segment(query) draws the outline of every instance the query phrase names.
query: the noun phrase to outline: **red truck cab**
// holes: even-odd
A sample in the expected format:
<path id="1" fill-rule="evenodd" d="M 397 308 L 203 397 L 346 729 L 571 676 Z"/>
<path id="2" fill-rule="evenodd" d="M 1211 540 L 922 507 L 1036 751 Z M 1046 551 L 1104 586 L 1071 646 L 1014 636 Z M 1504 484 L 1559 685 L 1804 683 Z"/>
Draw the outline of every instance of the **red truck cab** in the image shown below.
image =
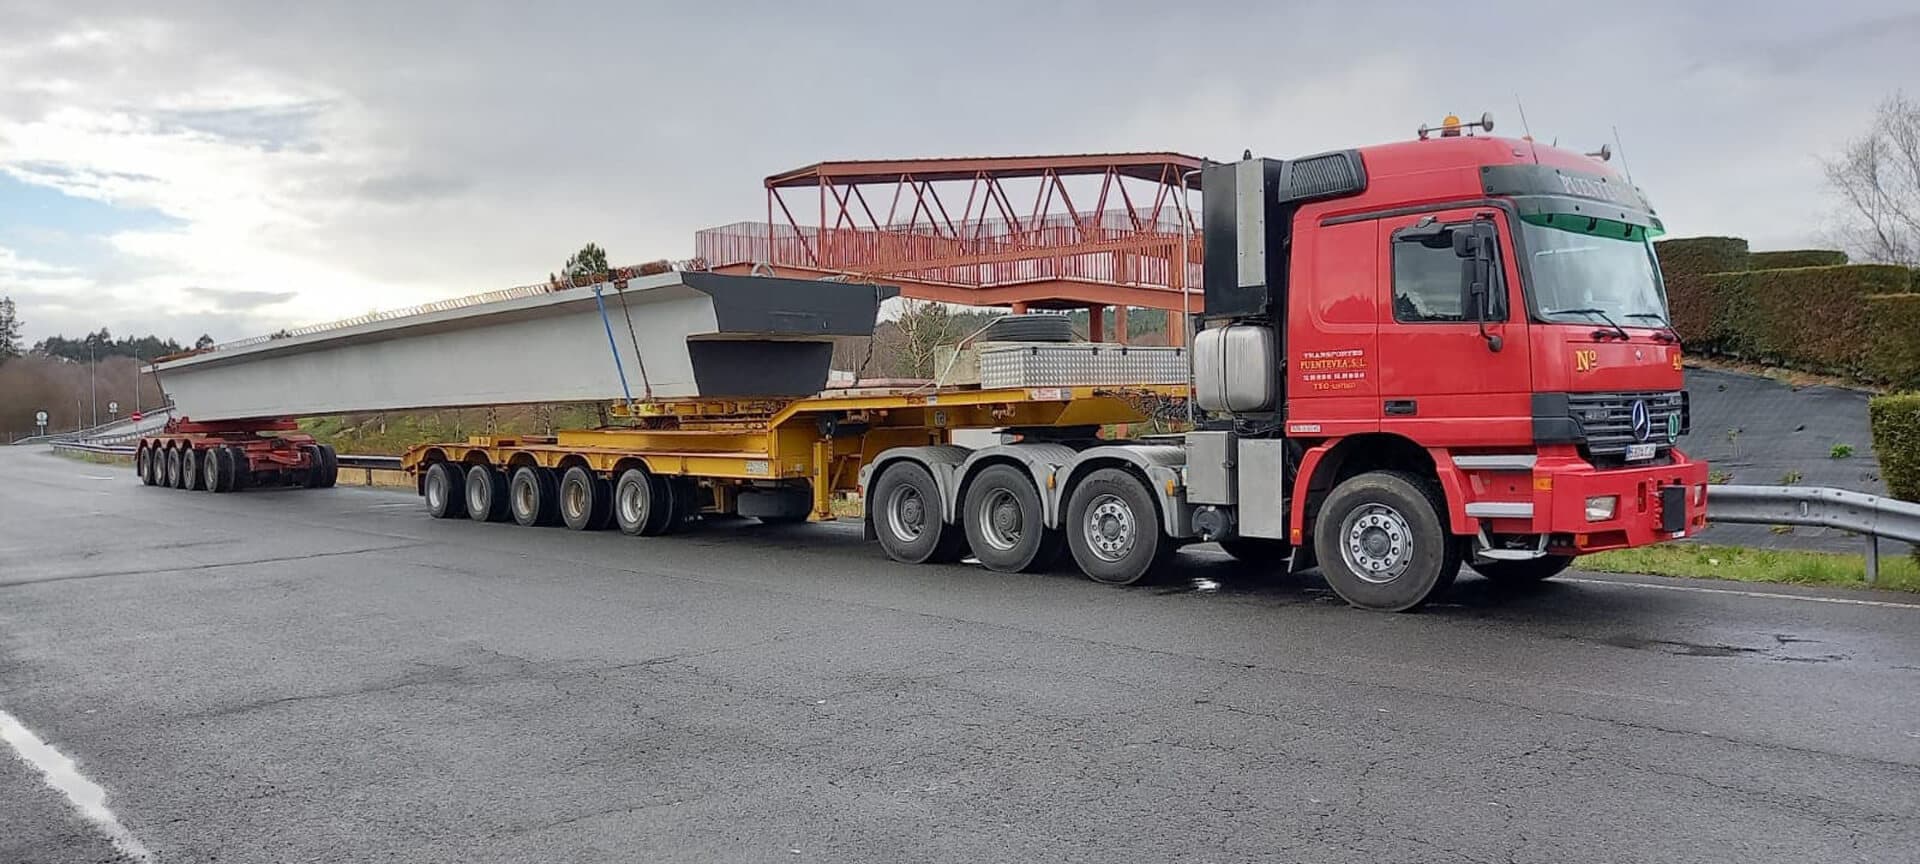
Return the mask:
<path id="1" fill-rule="evenodd" d="M 1222 412 L 1241 439 L 1278 424 L 1291 453 L 1284 538 L 1268 527 L 1197 519 L 1198 533 L 1279 538 L 1318 561 L 1334 588 L 1359 606 L 1411 609 L 1446 586 L 1463 560 L 1492 578 L 1522 582 L 1552 576 L 1579 554 L 1680 538 L 1704 528 L 1707 469 L 1676 446 L 1689 424 L 1680 341 L 1668 323 L 1664 288 L 1650 242 L 1663 228 L 1644 195 L 1599 159 L 1523 140 L 1459 133 L 1285 161 L 1256 159 L 1210 169 L 1206 178 L 1207 329 L 1195 343 L 1198 370 L 1233 327 L 1271 328 L 1278 337 L 1276 399 L 1207 404 L 1222 382 L 1198 380 L 1200 401 Z M 1436 546 L 1423 539 L 1420 495 L 1429 499 L 1448 539 Z M 1226 379 L 1247 361 L 1222 357 Z"/>

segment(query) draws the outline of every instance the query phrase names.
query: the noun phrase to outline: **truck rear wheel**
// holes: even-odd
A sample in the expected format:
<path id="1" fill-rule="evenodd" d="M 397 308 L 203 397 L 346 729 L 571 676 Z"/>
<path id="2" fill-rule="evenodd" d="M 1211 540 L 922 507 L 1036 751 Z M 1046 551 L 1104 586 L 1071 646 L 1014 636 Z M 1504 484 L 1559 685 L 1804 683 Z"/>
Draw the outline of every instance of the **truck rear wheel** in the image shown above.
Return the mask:
<path id="1" fill-rule="evenodd" d="M 514 471 L 509 484 L 509 499 L 513 517 L 518 524 L 529 527 L 554 525 L 558 523 L 558 481 L 551 470 L 533 466 L 522 466 Z"/>
<path id="2" fill-rule="evenodd" d="M 1353 606 L 1380 611 L 1410 611 L 1418 608 L 1452 581 L 1461 564 L 1460 545 L 1446 530 L 1436 493 L 1416 476 L 1394 471 L 1374 471 L 1352 476 L 1335 487 L 1320 510 L 1313 534 L 1323 574 L 1335 592 Z"/>
<path id="3" fill-rule="evenodd" d="M 612 505 L 605 481 L 583 466 L 573 465 L 565 471 L 560 481 L 559 498 L 560 516 L 566 527 L 572 530 L 597 530 L 605 526 Z"/>
<path id="4" fill-rule="evenodd" d="M 984 469 L 969 484 L 962 511 L 965 534 L 973 554 L 987 568 L 1002 572 L 1033 572 L 1056 564 L 1064 547 L 1063 533 L 1044 526 L 1041 500 L 1033 481 L 1025 472 L 1008 465 L 994 465 Z"/>
<path id="5" fill-rule="evenodd" d="M 1096 470 L 1073 489 L 1069 499 L 1065 525 L 1067 541 L 1079 568 L 1092 580 L 1113 585 L 1132 585 L 1148 578 L 1173 550 L 1160 530 L 1157 505 L 1145 483 L 1133 473 L 1115 467 Z"/>
<path id="6" fill-rule="evenodd" d="M 441 519 L 452 519 L 466 515 L 464 483 L 464 475 L 454 464 L 442 461 L 433 463 L 428 468 L 423 480 L 422 489 L 431 517 Z"/>
<path id="7" fill-rule="evenodd" d="M 1547 555 L 1542 557 L 1528 560 L 1478 561 L 1472 565 L 1473 569 L 1489 580 L 1502 585 L 1516 585 L 1529 584 L 1549 579 L 1567 569 L 1574 560 L 1573 556 L 1559 555 Z"/>
<path id="8" fill-rule="evenodd" d="M 874 486 L 871 516 L 879 542 L 890 558 L 903 563 L 938 563 L 958 560 L 965 538 L 962 529 L 945 521 L 941 496 L 933 477 L 919 464 L 902 461 L 887 467 Z"/>
<path id="9" fill-rule="evenodd" d="M 507 475 L 485 464 L 476 464 L 467 469 L 464 482 L 465 513 L 471 520 L 483 522 L 504 522 L 511 518 L 508 503 Z"/>
<path id="10" fill-rule="evenodd" d="M 181 471 L 182 475 L 180 488 L 189 491 L 197 491 L 201 489 L 203 480 L 202 471 L 203 462 L 207 451 L 188 447 L 181 451 Z"/>

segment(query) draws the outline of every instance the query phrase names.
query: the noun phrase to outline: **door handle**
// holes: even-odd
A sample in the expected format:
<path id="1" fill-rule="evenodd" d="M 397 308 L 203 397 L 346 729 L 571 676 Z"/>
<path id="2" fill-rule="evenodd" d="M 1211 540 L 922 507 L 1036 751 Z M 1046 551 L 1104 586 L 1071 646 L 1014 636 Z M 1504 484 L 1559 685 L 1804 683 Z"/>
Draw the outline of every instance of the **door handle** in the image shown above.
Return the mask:
<path id="1" fill-rule="evenodd" d="M 1384 404 L 1384 412 L 1388 415 L 1417 415 L 1417 400 L 1408 399 L 1406 400 L 1386 400 Z"/>

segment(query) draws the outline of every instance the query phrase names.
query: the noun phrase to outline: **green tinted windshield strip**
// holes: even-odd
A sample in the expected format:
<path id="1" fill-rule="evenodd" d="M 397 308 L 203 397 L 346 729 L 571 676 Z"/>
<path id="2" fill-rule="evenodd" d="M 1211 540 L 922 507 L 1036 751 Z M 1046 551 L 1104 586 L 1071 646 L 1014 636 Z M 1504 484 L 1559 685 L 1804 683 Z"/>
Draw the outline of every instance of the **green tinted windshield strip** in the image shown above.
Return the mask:
<path id="1" fill-rule="evenodd" d="M 1633 210 L 1580 198 L 1554 195 L 1528 195 L 1512 197 L 1517 214 L 1525 221 L 1535 224 L 1548 225 L 1543 217 L 1552 216 L 1551 227 L 1566 230 L 1576 230 L 1576 225 L 1583 225 L 1591 220 L 1596 223 L 1593 231 L 1584 233 L 1602 233 L 1606 236 L 1623 237 L 1625 229 L 1617 226 L 1633 225 L 1646 230 L 1645 237 L 1656 237 L 1664 234 L 1664 227 L 1660 219 L 1649 212 Z M 1601 223 L 1612 223 L 1615 227 L 1607 228 Z"/>
<path id="2" fill-rule="evenodd" d="M 1521 215 L 1522 220 L 1533 225 L 1585 235 L 1627 240 L 1633 242 L 1643 242 L 1664 233 L 1657 224 L 1651 226 L 1593 216 L 1568 213 L 1536 212 Z"/>

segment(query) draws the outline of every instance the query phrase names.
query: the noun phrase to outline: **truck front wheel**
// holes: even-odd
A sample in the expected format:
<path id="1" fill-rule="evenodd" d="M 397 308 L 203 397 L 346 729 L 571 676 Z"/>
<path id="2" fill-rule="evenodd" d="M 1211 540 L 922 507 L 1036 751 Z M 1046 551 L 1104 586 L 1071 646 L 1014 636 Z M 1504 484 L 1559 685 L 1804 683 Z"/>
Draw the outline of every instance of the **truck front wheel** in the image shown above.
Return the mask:
<path id="1" fill-rule="evenodd" d="M 1138 476 L 1119 468 L 1106 468 L 1095 471 L 1072 489 L 1065 524 L 1068 543 L 1076 563 L 1089 578 L 1108 585 L 1132 585 L 1148 577 L 1172 551 L 1172 544 L 1163 537 L 1159 526 L 1158 511 L 1150 490 Z"/>
<path id="2" fill-rule="evenodd" d="M 1317 555 L 1324 575 L 1332 589 L 1352 606 L 1379 611 L 1410 611 L 1418 608 L 1451 582 L 1461 564 L 1460 545 L 1446 532 L 1436 494 L 1416 476 L 1394 471 L 1372 471 L 1344 480 L 1329 494 L 1317 517 L 1314 532 Z"/>
<path id="3" fill-rule="evenodd" d="M 1557 575 L 1567 569 L 1573 560 L 1573 556 L 1559 555 L 1548 555 L 1534 559 L 1503 561 L 1480 561 L 1473 564 L 1473 569 L 1489 580 L 1502 585 L 1518 585 L 1539 582 Z"/>

